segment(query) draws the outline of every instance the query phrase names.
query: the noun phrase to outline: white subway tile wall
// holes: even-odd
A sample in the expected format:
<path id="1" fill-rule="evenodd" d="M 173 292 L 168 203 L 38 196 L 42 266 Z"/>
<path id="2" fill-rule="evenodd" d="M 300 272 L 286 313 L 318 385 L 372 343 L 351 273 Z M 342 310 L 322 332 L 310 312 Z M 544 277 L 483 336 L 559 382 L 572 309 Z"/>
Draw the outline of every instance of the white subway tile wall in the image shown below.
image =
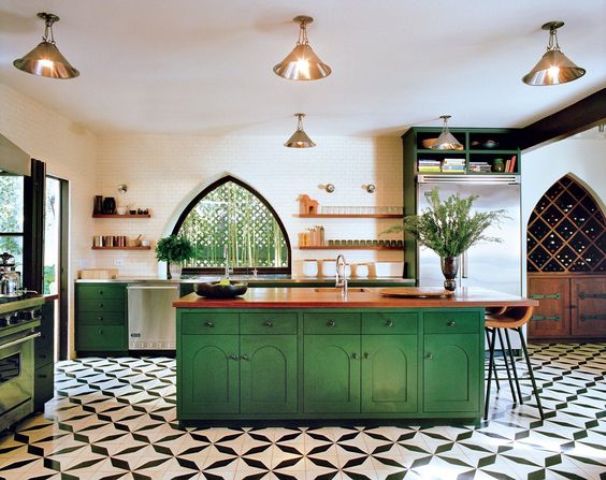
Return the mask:
<path id="1" fill-rule="evenodd" d="M 170 233 L 180 212 L 205 186 L 228 174 L 248 183 L 269 201 L 284 223 L 292 246 L 297 246 L 297 233 L 318 224 L 324 225 L 327 239 L 377 239 L 379 233 L 399 220 L 351 219 L 304 219 L 296 217 L 299 207 L 297 200 L 299 194 L 306 193 L 320 202 L 320 206 L 402 206 L 402 147 L 400 137 L 313 137 L 318 146 L 312 149 L 288 149 L 283 146 L 284 138 L 275 136 L 216 137 L 150 134 L 146 135 L 107 135 L 99 137 L 97 188 L 90 196 L 91 209 L 94 194 L 116 197 L 118 204 L 129 204 L 135 208 L 149 208 L 153 216 L 149 219 L 95 220 L 93 234 L 142 235 L 154 244 L 157 239 Z M 123 275 L 157 275 L 159 271 L 153 251 L 95 251 L 96 267 L 118 267 Z M 346 251 L 346 257 L 350 262 L 372 260 L 401 261 L 404 255 L 397 251 Z M 293 271 L 299 276 L 302 272 L 302 260 L 308 258 L 334 258 L 337 251 L 303 251 L 293 248 Z M 371 183 L 376 185 L 376 192 L 370 195 L 362 186 Z M 318 185 L 335 184 L 335 192 L 328 193 Z M 121 195 L 117 190 L 119 184 L 128 184 L 128 193 Z"/>

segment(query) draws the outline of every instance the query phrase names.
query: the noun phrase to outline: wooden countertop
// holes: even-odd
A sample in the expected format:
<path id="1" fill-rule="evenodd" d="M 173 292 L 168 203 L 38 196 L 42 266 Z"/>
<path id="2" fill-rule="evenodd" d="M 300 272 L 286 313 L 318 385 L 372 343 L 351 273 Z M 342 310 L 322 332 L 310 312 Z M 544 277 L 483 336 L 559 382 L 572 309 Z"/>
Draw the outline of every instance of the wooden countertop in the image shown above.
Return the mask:
<path id="1" fill-rule="evenodd" d="M 268 308 L 403 308 L 459 307 L 538 306 L 538 302 L 527 298 L 484 289 L 468 288 L 461 288 L 453 295 L 447 298 L 443 297 L 433 298 L 402 298 L 390 296 L 384 296 L 380 294 L 381 289 L 372 288 L 356 289 L 351 289 L 347 298 L 342 297 L 340 291 L 324 291 L 320 292 L 313 288 L 252 288 L 247 291 L 245 295 L 232 299 L 213 299 L 201 297 L 194 293 L 185 296 L 174 302 L 173 306 L 180 308 L 228 308 L 245 309 Z"/>

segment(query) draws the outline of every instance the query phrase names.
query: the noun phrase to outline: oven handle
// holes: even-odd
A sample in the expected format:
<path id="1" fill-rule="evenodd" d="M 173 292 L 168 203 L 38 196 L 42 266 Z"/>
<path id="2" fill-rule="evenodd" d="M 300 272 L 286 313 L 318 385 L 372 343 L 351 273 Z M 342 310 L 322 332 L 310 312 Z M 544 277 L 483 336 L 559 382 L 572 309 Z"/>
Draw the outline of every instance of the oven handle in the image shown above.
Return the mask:
<path id="1" fill-rule="evenodd" d="M 4 344 L 0 344 L 0 349 L 11 347 L 25 342 L 36 338 L 41 336 L 41 335 L 40 331 L 36 333 L 32 334 L 13 341 Z"/>

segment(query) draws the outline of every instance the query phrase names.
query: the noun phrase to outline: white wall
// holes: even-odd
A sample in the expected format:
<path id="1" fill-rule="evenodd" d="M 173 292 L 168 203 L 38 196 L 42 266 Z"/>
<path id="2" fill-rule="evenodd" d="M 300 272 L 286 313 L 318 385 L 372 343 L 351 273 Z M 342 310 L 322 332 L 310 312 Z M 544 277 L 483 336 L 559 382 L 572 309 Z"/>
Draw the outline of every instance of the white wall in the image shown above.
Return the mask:
<path id="1" fill-rule="evenodd" d="M 595 199 L 605 208 L 606 194 L 606 138 L 582 138 L 573 137 L 554 143 L 522 155 L 523 162 L 522 187 L 522 209 L 523 239 L 526 239 L 526 228 L 530 216 L 536 204 L 550 186 L 554 184 L 558 179 L 567 174 L 572 174 L 593 194 Z M 526 259 L 525 240 L 523 246 L 523 258 Z M 526 264 L 524 260 L 524 284 L 526 277 Z M 522 289 L 526 289 L 525 283 Z"/>
<path id="2" fill-rule="evenodd" d="M 284 138 L 271 136 L 217 137 L 174 135 L 114 135 L 99 137 L 98 183 L 95 193 L 116 197 L 119 203 L 129 203 L 138 208 L 151 208 L 152 219 L 117 220 L 97 219 L 94 226 L 94 234 L 135 235 L 142 234 L 153 242 L 170 233 L 179 213 L 202 188 L 226 174 L 230 174 L 251 185 L 269 201 L 284 223 L 293 247 L 297 245 L 297 233 L 322 222 L 326 229 L 326 238 L 349 239 L 373 239 L 395 221 L 366 219 L 356 220 L 339 219 L 322 221 L 297 218 L 299 193 L 307 193 L 323 205 L 344 206 L 402 206 L 402 147 L 400 137 L 361 138 L 357 137 L 319 137 L 314 139 L 318 146 L 312 149 L 288 149 L 283 146 Z M 118 266 L 122 275 L 158 275 L 158 266 L 153 252 L 128 251 L 120 252 L 97 251 L 96 266 L 104 267 Z M 402 261 L 402 252 L 347 251 L 348 261 L 376 259 Z M 300 273 L 300 258 L 335 258 L 335 251 L 303 251 L 293 248 L 294 273 Z M 325 183 L 333 183 L 337 190 L 330 195 L 317 186 Z M 377 188 L 374 194 L 367 193 L 361 186 L 372 182 Z M 128 184 L 128 193 L 122 196 L 117 193 L 117 185 Z"/>
<path id="3" fill-rule="evenodd" d="M 46 163 L 48 173 L 70 181 L 70 267 L 69 278 L 76 278 L 76 271 L 83 266 L 91 264 L 94 258 L 90 249 L 90 233 L 93 228 L 91 195 L 94 190 L 97 142 L 95 136 L 72 121 L 48 109 L 4 85 L 0 83 L 0 132 L 32 157 Z M 69 295 L 72 301 L 69 318 L 73 318 L 73 295 Z M 41 85 L 50 80 L 41 78 Z M 73 289 L 73 282 L 70 282 L 70 289 Z"/>

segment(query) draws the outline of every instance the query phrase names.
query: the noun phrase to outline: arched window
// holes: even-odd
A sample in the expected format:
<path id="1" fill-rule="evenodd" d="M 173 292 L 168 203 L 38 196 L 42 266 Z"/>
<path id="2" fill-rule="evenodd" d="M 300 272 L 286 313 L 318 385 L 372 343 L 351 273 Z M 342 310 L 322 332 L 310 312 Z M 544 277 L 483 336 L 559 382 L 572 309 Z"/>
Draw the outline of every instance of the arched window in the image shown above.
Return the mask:
<path id="1" fill-rule="evenodd" d="M 196 246 L 200 257 L 183 266 L 185 273 L 219 273 L 224 271 L 226 264 L 236 273 L 251 273 L 254 268 L 260 273 L 291 274 L 291 248 L 285 228 L 271 205 L 256 191 L 244 183 L 230 176 L 226 176 L 204 189 L 185 209 L 176 224 L 173 233 L 188 237 Z"/>

